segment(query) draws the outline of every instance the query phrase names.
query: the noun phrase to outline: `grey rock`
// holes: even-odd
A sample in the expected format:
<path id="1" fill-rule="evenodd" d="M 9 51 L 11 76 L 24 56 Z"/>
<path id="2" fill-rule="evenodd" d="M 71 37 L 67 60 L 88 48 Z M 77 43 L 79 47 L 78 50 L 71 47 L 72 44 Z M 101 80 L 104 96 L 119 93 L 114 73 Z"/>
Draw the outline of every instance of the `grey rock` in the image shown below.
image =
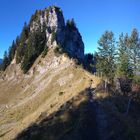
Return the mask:
<path id="1" fill-rule="evenodd" d="M 84 59 L 84 44 L 82 40 L 82 38 L 77 28 L 76 27 L 74 28 L 66 27 L 65 43 L 65 47 L 64 45 L 66 52 L 68 52 L 70 55 L 71 56 L 75 58 L 77 58 L 81 60 Z"/>
<path id="2" fill-rule="evenodd" d="M 82 40 L 82 38 L 77 28 L 76 27 L 72 28 L 68 27 L 65 23 L 64 17 L 62 12 L 60 8 L 52 6 L 40 12 L 39 18 L 35 20 L 30 28 L 31 33 L 32 32 L 42 29 L 40 30 L 45 30 L 46 34 L 46 44 L 48 47 L 49 48 L 54 48 L 58 45 L 62 47 L 67 54 L 71 57 L 81 60 L 84 58 L 84 44 Z"/>

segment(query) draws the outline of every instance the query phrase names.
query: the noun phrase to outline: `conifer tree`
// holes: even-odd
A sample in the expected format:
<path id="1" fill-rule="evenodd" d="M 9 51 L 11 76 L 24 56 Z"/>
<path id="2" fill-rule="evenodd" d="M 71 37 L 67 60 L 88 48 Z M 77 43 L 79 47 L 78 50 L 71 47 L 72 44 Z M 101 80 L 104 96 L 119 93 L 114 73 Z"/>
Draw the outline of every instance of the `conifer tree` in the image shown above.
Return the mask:
<path id="1" fill-rule="evenodd" d="M 138 81 L 137 80 L 138 76 L 137 78 L 137 73 L 140 72 L 140 41 L 139 34 L 137 30 L 138 29 L 133 29 L 133 30 L 129 39 L 129 52 L 130 60 L 134 73 L 134 80 Z"/>
<path id="2" fill-rule="evenodd" d="M 8 55 L 9 58 L 10 63 L 14 58 L 16 49 L 17 45 L 16 47 L 15 41 L 13 41 L 12 45 L 9 49 L 9 57 Z"/>
<path id="3" fill-rule="evenodd" d="M 4 71 L 10 63 L 9 60 L 7 51 L 5 51 L 3 59 L 2 70 Z"/>
<path id="4" fill-rule="evenodd" d="M 115 41 L 113 32 L 106 31 L 102 36 L 98 42 L 99 45 L 97 55 L 97 71 L 101 76 L 105 77 L 107 81 L 114 78 L 115 72 L 115 57 L 116 53 L 115 46 Z"/>
<path id="5" fill-rule="evenodd" d="M 21 67 L 24 72 L 24 73 L 28 73 L 27 72 L 30 68 L 38 56 L 44 51 L 45 47 L 46 38 L 45 33 L 44 31 L 40 32 L 42 31 L 40 30 L 37 31 L 32 33 L 31 32 L 29 37 L 28 39 L 27 46 L 24 51 L 24 55 L 23 60 L 21 64 Z"/>
<path id="6" fill-rule="evenodd" d="M 123 32 L 119 37 L 118 47 L 118 51 L 117 66 L 117 74 L 115 74 L 119 77 L 120 77 L 124 76 L 122 77 L 132 78 L 133 74 L 132 68 L 130 63 L 129 52 L 128 53 L 129 49 L 129 38 L 127 33 L 124 37 Z"/>
<path id="7" fill-rule="evenodd" d="M 17 63 L 20 63 L 23 58 L 24 54 L 24 51 L 26 47 L 26 40 L 28 39 L 29 35 L 29 28 L 27 24 L 25 23 L 27 22 L 25 22 L 22 32 L 20 36 L 20 38 L 19 43 L 20 41 L 18 48 L 17 47 L 17 52 L 16 59 Z"/>

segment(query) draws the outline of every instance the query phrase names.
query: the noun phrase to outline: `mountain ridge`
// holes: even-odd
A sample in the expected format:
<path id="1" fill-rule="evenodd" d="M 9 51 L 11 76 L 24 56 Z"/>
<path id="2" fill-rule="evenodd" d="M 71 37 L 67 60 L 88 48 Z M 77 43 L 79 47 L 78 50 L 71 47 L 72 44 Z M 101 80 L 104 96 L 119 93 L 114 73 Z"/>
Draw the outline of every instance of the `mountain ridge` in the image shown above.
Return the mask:
<path id="1" fill-rule="evenodd" d="M 95 88 L 100 81 L 100 79 L 91 74 L 82 68 L 78 63 L 82 62 L 84 55 L 84 45 L 80 34 L 73 20 L 69 20 L 65 26 L 64 19 L 62 13 L 59 8 L 53 7 L 44 10 L 48 13 L 47 18 L 41 18 L 44 12 L 38 11 L 36 13 L 31 19 L 30 26 L 25 26 L 21 34 L 19 42 L 13 42 L 13 47 L 11 50 L 12 54 L 10 58 L 11 60 L 9 64 L 0 76 L 0 111 L 2 115 L 0 117 L 0 138 L 7 140 L 15 138 L 20 132 L 27 128 L 39 118 L 39 116 L 45 112 L 49 115 L 58 110 L 60 106 L 64 104 L 72 98 L 76 96 L 83 90 L 91 86 Z"/>
<path id="2" fill-rule="evenodd" d="M 76 25 L 73 19 L 69 20 L 65 23 L 64 17 L 61 9 L 55 6 L 51 6 L 42 10 L 37 10 L 34 15 L 33 14 L 31 18 L 29 24 L 25 23 L 22 31 L 20 35 L 21 36 L 18 36 L 9 49 L 9 54 L 5 55 L 4 59 L 5 59 L 3 66 L 3 70 L 5 70 L 9 64 L 21 64 L 21 68 L 25 74 L 26 73 L 29 72 L 28 71 L 32 66 L 37 58 L 41 55 L 44 57 L 47 55 L 48 50 L 53 49 L 56 53 L 58 55 L 65 53 L 71 58 L 77 59 L 81 63 L 84 59 L 84 44 L 82 40 L 82 38 Z"/>
<path id="3" fill-rule="evenodd" d="M 93 139 L 100 140 L 117 140 L 140 139 L 140 131 L 139 116 L 140 112 L 139 107 L 140 103 L 139 86 L 135 85 L 131 92 L 131 79 L 119 78 L 113 82 L 114 77 L 107 80 L 108 76 L 101 73 L 101 78 L 93 75 L 92 71 L 96 71 L 96 66 L 100 71 L 104 67 L 106 72 L 106 65 L 101 65 L 101 69 L 96 65 L 100 57 L 96 60 L 96 57 L 91 54 L 84 55 L 84 44 L 79 31 L 73 19 L 69 20 L 65 23 L 62 10 L 54 5 L 43 10 L 37 10 L 31 18 L 30 22 L 25 24 L 20 35 L 12 44 L 9 50 L 9 53 L 5 53 L 2 67 L 4 71 L 0 71 L 0 139 L 5 140 L 17 139 L 18 140 L 39 140 L 69 140 L 73 139 L 78 140 L 89 140 Z M 107 34 L 101 40 L 102 41 L 106 44 L 110 43 L 107 38 L 111 36 Z M 113 72 L 110 66 L 109 74 Z M 101 60 L 107 59 L 104 56 Z M 109 34 L 113 34 L 111 31 Z"/>
<path id="4" fill-rule="evenodd" d="M 15 73 L 15 63 L 5 70 L 7 75 L 6 78 L 0 80 L 0 88 L 3 88 L 0 92 L 0 103 L 4 105 L 1 106 L 1 110 L 2 116 L 0 116 L 0 125 L 1 123 L 0 131 L 0 135 L 4 134 L 8 130 L 10 131 L 5 134 L 3 138 L 6 139 L 13 138 L 20 132 L 27 127 L 37 119 L 43 112 L 47 111 L 48 115 L 57 110 L 60 106 L 73 97 L 77 95 L 82 90 L 90 86 L 91 78 L 94 82 L 92 86 L 95 87 L 99 80 L 100 79 L 96 78 L 89 73 L 84 70 L 76 65 L 73 60 L 70 60 L 67 56 L 63 55 L 56 57 L 52 61 L 53 55 L 49 53 L 49 55 L 44 58 L 38 58 L 34 67 L 29 71 L 35 71 L 33 75 L 32 72 L 28 75 L 23 74 Z M 12 131 L 11 128 L 15 128 Z M 19 65 L 17 70 L 20 68 Z M 8 89 L 6 88 L 8 85 Z M 12 68 L 10 68 L 13 67 L 13 71 Z"/>

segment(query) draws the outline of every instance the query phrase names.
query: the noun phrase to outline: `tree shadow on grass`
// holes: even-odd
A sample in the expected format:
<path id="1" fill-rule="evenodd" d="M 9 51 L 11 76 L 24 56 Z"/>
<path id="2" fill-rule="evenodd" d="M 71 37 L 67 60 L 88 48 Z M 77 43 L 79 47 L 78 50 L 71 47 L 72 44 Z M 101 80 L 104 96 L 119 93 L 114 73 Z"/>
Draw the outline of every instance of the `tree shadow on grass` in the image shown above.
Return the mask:
<path id="1" fill-rule="evenodd" d="M 15 139 L 16 140 L 98 140 L 97 127 L 95 112 L 94 108 L 95 108 L 94 104 L 89 102 L 89 97 L 85 94 L 90 91 L 88 89 L 83 90 L 78 96 L 73 98 L 60 107 L 59 111 L 56 112 L 45 118 L 45 113 L 42 117 L 44 118 L 43 121 L 40 117 L 41 122 L 39 121 L 38 121 L 30 126 L 18 135 Z M 80 104 L 77 103 L 81 100 Z M 84 100 L 81 99 L 84 98 Z"/>

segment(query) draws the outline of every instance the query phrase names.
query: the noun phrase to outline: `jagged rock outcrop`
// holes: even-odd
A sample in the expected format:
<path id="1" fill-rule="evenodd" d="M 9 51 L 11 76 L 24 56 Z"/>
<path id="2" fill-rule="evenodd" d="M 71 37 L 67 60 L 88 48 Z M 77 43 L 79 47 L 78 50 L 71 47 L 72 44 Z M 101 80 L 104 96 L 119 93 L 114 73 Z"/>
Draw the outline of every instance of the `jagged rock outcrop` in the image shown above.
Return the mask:
<path id="1" fill-rule="evenodd" d="M 66 27 L 65 42 L 64 47 L 67 53 L 68 52 L 70 55 L 71 56 L 75 58 L 79 58 L 77 59 L 82 60 L 84 59 L 84 44 L 82 40 L 82 38 L 78 30 L 75 26 L 76 25 L 70 26 L 68 23 Z M 72 22 L 71 20 L 70 22 Z"/>
<path id="2" fill-rule="evenodd" d="M 9 65 L 3 74 L 2 78 L 0 79 L 3 79 L 3 77 L 7 79 L 15 78 L 16 79 L 22 76 L 22 70 L 24 74 L 25 73 L 32 74 L 34 73 L 33 66 L 36 62 L 38 59 L 38 57 L 44 55 L 42 54 L 45 53 L 44 57 L 50 53 L 50 51 L 55 52 L 56 48 L 58 48 L 58 51 L 61 49 L 61 53 L 59 52 L 60 54 L 65 53 L 71 58 L 77 59 L 81 62 L 84 58 L 84 44 L 82 40 L 82 38 L 77 28 L 73 19 L 69 20 L 65 23 L 64 17 L 61 9 L 57 7 L 53 6 L 50 7 L 46 9 L 36 11 L 34 15 L 32 16 L 30 21 L 28 25 L 26 24 L 18 40 L 13 46 L 13 50 L 17 50 L 12 54 L 12 57 L 14 53 L 14 56 L 8 64 Z M 57 53 L 54 53 L 53 53 L 53 57 L 50 58 L 55 58 L 57 62 L 58 61 L 59 61 L 58 55 L 56 58 Z M 47 51 L 44 53 L 44 50 Z M 51 64 L 52 62 L 53 64 L 53 59 L 52 60 Z M 21 70 L 18 69 L 21 68 Z"/>
<path id="3" fill-rule="evenodd" d="M 73 20 L 68 22 L 66 26 L 65 23 L 65 21 L 63 15 L 63 14 L 60 8 L 56 7 L 52 6 L 54 7 L 49 7 L 49 8 L 42 11 L 40 11 L 36 12 L 37 18 L 38 19 L 33 20 L 31 24 L 30 29 L 31 32 L 36 31 L 39 29 L 44 30 L 45 30 L 46 34 L 46 45 L 50 48 L 57 47 L 55 46 L 60 45 L 64 50 L 64 51 L 70 55 L 70 57 L 76 58 L 80 60 L 82 60 L 84 57 L 84 44 L 82 40 L 82 38 L 78 30 L 75 25 L 74 26 Z"/>
<path id="4" fill-rule="evenodd" d="M 82 40 L 82 38 L 77 28 L 73 19 L 69 20 L 68 20 L 66 24 L 65 22 L 62 11 L 59 7 L 52 6 L 48 8 L 43 10 L 37 10 L 34 15 L 33 14 L 31 18 L 29 24 L 25 23 L 22 31 L 20 35 L 13 41 L 12 45 L 9 49 L 9 53 L 7 57 L 5 57 L 5 64 L 3 65 L 3 69 L 6 70 L 6 68 L 10 65 L 16 64 L 20 64 L 21 67 L 20 67 L 24 74 L 28 72 L 32 67 L 39 56 L 45 57 L 48 53 L 51 50 L 55 52 L 54 56 L 59 56 L 64 53 L 68 55 L 71 58 L 78 60 L 78 62 L 83 62 L 84 56 L 84 44 Z"/>

